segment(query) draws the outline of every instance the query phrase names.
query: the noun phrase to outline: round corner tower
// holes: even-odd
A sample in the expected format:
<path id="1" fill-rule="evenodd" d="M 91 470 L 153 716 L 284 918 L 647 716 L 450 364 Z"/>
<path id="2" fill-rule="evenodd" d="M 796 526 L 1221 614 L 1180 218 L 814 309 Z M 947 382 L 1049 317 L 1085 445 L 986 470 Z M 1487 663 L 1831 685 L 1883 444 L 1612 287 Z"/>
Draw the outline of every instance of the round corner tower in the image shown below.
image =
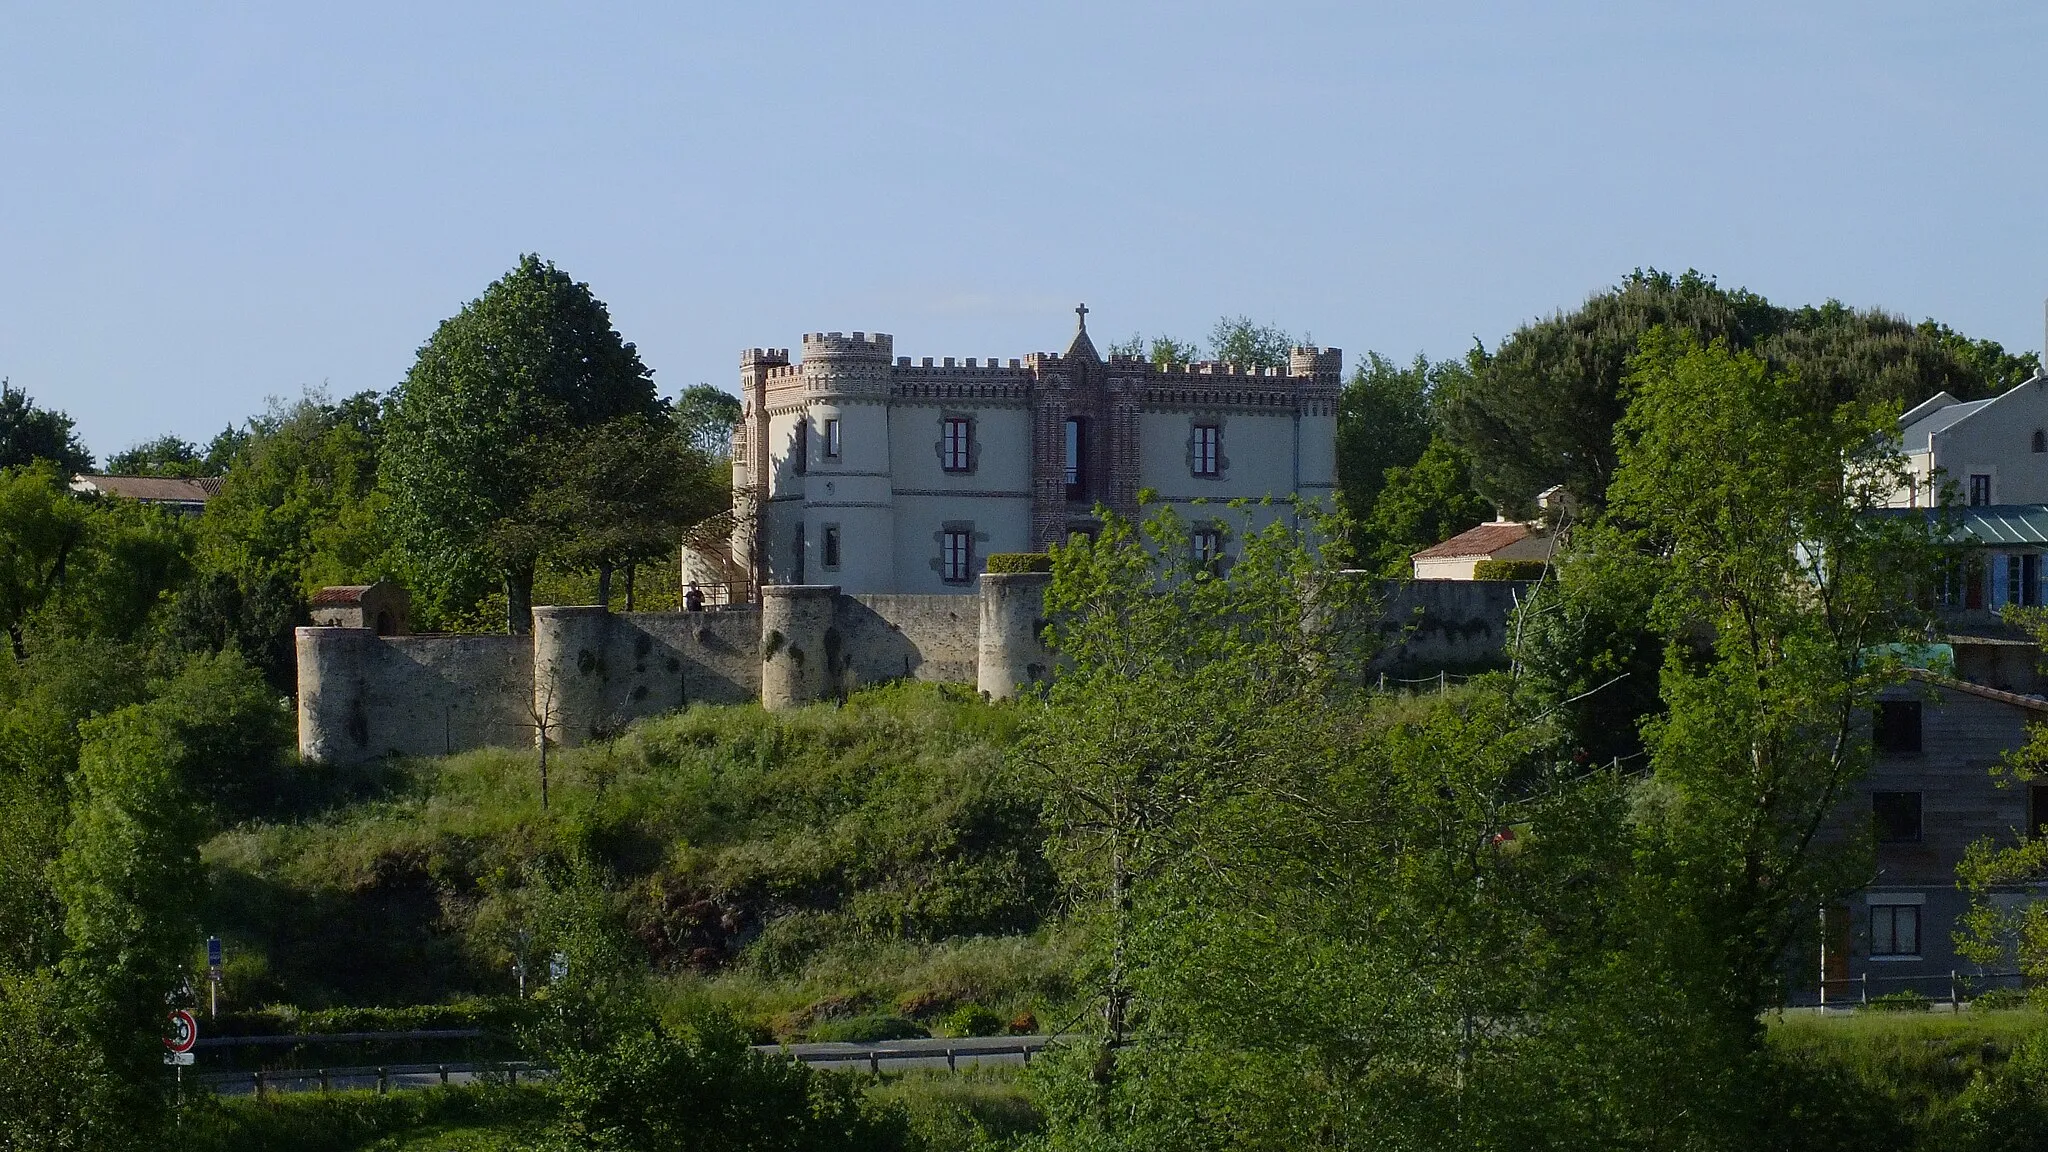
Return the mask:
<path id="1" fill-rule="evenodd" d="M 1052 673 L 1053 657 L 1044 644 L 1044 595 L 1052 575 L 1047 572 L 984 573 L 980 578 L 977 677 L 977 690 L 996 700 L 1010 699 L 1047 681 Z"/>
<path id="2" fill-rule="evenodd" d="M 373 629 L 324 626 L 295 628 L 298 699 L 299 754 L 304 760 L 339 765 L 357 764 L 373 758 L 369 677 L 378 637 Z"/>
<path id="3" fill-rule="evenodd" d="M 886 333 L 807 333 L 801 343 L 800 394 L 788 396 L 797 409 L 783 416 L 781 408 L 771 408 L 771 417 L 790 422 L 783 430 L 771 430 L 771 451 L 792 457 L 794 479 L 802 491 L 801 520 L 772 529 L 767 546 L 777 559 L 786 554 L 792 563 L 774 566 L 782 580 L 812 584 L 832 583 L 851 593 L 891 591 L 895 585 L 896 526 L 893 505 L 889 406 L 893 376 L 893 338 Z"/>
<path id="4" fill-rule="evenodd" d="M 762 588 L 760 701 L 769 710 L 791 708 L 829 698 L 837 682 L 839 635 L 835 627 L 839 588 L 832 585 L 802 585 L 780 584 Z"/>

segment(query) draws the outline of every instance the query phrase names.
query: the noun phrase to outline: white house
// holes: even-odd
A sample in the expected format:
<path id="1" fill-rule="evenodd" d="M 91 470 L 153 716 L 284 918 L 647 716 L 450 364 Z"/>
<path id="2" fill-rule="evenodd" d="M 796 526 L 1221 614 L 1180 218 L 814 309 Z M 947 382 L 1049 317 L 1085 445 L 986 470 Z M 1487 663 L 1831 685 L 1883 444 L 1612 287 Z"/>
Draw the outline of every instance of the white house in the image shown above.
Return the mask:
<path id="1" fill-rule="evenodd" d="M 2048 504 L 2048 378 L 2040 375 L 1993 398 L 1963 403 L 1944 390 L 1901 416 L 1899 426 L 1912 480 L 1889 501 L 1893 507 L 1930 507 L 1939 503 L 1943 485 L 1953 484 L 1958 499 L 1971 506 Z"/>
<path id="2" fill-rule="evenodd" d="M 1497 521 L 1479 525 L 1412 555 L 1413 578 L 1419 580 L 1474 580 L 1478 562 L 1493 559 L 1549 561 L 1553 545 L 1552 537 L 1541 522 Z"/>
<path id="3" fill-rule="evenodd" d="M 729 569 L 747 573 L 753 583 L 831 583 L 852 594 L 972 591 L 990 553 L 1040 550 L 1076 531 L 1093 531 L 1097 504 L 1135 516 L 1139 491 L 1149 489 L 1192 521 L 1197 553 L 1229 554 L 1232 516 L 1218 506 L 1237 497 L 1276 499 L 1259 517 L 1287 516 L 1294 497 L 1328 500 L 1335 488 L 1335 422 L 1343 359 L 1338 349 L 1296 348 L 1285 367 L 1247 367 L 1217 363 L 1155 365 L 1141 358 L 1100 357 L 1085 329 L 1086 307 L 1067 351 L 1002 360 L 897 357 L 888 334 L 806 334 L 795 362 L 786 349 L 752 349 L 741 356 L 742 420 L 734 436 L 735 523 Z"/>

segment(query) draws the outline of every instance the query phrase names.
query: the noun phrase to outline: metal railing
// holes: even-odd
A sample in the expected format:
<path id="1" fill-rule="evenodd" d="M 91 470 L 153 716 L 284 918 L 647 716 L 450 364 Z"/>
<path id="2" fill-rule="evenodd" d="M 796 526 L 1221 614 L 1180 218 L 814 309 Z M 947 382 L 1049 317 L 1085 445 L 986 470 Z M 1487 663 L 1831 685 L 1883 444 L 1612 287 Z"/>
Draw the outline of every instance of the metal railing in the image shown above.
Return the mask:
<path id="1" fill-rule="evenodd" d="M 1953 969 L 1946 972 L 1874 975 L 1867 970 L 1854 977 L 1823 978 L 1819 983 L 1819 1003 L 1822 1008 L 1845 1006 L 1862 1006 L 1871 1003 L 1871 985 L 1899 985 L 1899 991 L 1919 991 L 1931 984 L 1933 992 L 1946 991 L 1946 996 L 1927 995 L 1929 1002 L 1945 1001 L 1954 1009 L 1973 999 L 1981 992 L 2023 987 L 2024 974 L 2017 972 L 1985 972 L 1971 973 Z M 1831 989 L 1842 989 L 1844 996 L 1831 998 Z"/>

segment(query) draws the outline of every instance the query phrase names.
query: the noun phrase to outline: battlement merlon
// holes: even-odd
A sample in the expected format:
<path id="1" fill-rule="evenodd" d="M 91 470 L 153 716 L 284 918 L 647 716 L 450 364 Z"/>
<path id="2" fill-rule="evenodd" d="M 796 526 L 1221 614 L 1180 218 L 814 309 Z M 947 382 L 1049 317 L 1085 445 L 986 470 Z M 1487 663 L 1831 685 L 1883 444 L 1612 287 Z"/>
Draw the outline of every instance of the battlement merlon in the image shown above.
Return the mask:
<path id="1" fill-rule="evenodd" d="M 756 348 L 744 350 L 741 355 L 741 365 L 743 369 L 759 367 L 764 368 L 786 366 L 790 363 L 789 350 L 785 348 Z"/>

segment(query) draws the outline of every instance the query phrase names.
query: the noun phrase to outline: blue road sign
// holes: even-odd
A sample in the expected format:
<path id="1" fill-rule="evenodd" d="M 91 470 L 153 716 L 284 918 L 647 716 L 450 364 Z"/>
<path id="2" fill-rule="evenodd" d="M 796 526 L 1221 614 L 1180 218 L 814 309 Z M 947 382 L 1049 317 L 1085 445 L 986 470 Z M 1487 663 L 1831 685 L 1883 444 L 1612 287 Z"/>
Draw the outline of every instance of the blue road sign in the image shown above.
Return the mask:
<path id="1" fill-rule="evenodd" d="M 209 936 L 207 940 L 207 946 L 208 964 L 211 969 L 217 970 L 222 966 L 223 958 L 222 942 L 218 936 Z"/>

